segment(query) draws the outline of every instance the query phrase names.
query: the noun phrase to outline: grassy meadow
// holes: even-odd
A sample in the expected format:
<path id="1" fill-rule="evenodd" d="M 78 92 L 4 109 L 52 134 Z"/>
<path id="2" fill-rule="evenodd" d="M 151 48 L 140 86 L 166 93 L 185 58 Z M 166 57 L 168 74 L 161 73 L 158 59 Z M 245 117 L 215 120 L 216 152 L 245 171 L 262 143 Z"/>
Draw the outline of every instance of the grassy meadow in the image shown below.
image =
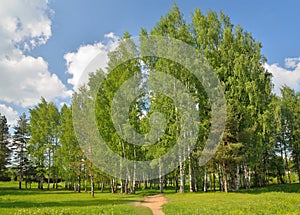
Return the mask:
<path id="1" fill-rule="evenodd" d="M 289 193 L 269 192 L 267 193 L 250 194 L 246 193 L 204 193 L 192 194 L 188 193 L 183 195 L 177 194 L 171 195 L 167 195 L 168 202 L 169 203 L 163 206 L 163 211 L 167 214 L 181 215 L 204 214 L 238 214 L 242 215 L 249 214 L 276 214 L 280 215 L 285 214 L 291 214 L 300 215 L 300 193 Z"/>
<path id="2" fill-rule="evenodd" d="M 159 190 L 139 190 L 135 195 L 115 194 L 96 192 L 93 199 L 87 192 L 75 193 L 71 191 L 59 190 L 41 191 L 35 188 L 31 190 L 17 190 L 17 183 L 7 182 L 0 182 L 0 214 L 40 214 L 53 214 L 57 215 L 74 214 L 132 214 L 145 215 L 152 214 L 149 208 L 134 205 L 135 202 L 139 202 L 144 199 L 144 195 L 152 194 L 157 194 Z M 196 193 L 188 193 L 182 194 L 176 193 L 172 190 L 165 190 L 165 196 L 169 202 L 162 207 L 165 214 L 177 215 L 186 214 L 281 214 L 300 214 L 300 184 L 292 184 L 290 185 L 271 185 L 265 188 L 247 190 L 243 190 L 238 193 L 224 193 L 218 192 Z"/>
<path id="3" fill-rule="evenodd" d="M 151 210 L 145 207 L 140 207 L 134 206 L 134 202 L 140 201 L 144 200 L 142 195 L 129 195 L 105 193 L 96 192 L 94 199 L 87 192 L 76 193 L 71 191 L 59 190 L 49 190 L 51 191 L 44 190 L 42 191 L 35 188 L 31 190 L 19 190 L 17 183 L 12 184 L 11 182 L 0 182 L 0 214 L 14 214 L 18 215 L 25 214 L 31 215 L 36 214 L 36 215 L 45 214 L 63 215 L 72 214 L 146 214 L 144 215 L 152 214 Z"/>

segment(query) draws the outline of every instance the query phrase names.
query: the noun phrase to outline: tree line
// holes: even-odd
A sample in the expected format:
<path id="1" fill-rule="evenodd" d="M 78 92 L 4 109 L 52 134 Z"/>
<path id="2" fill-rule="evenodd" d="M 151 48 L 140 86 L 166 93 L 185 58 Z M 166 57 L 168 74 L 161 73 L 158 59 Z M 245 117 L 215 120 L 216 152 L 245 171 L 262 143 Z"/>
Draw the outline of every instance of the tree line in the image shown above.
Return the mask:
<path id="1" fill-rule="evenodd" d="M 11 136 L 5 116 L 0 115 L 0 176 L 4 179 L 7 175 L 15 177 L 19 182 L 19 188 L 30 186 L 32 181 L 37 181 L 40 189 L 58 188 L 59 183 L 63 180 L 65 188 L 78 191 L 90 189 L 93 196 L 95 186 L 102 190 L 109 187 L 111 192 L 134 193 L 136 188 L 142 186 L 146 188 L 158 186 L 162 192 L 165 187 L 171 187 L 182 193 L 188 190 L 192 192 L 214 190 L 227 191 L 237 191 L 241 188 L 259 187 L 272 183 L 289 183 L 300 181 L 300 94 L 287 86 L 281 87 L 281 97 L 273 93 L 272 75 L 263 66 L 267 59 L 261 54 L 262 44 L 254 39 L 251 34 L 239 26 L 234 26 L 225 14 L 211 11 L 204 15 L 198 8 L 193 12 L 190 24 L 186 22 L 178 7 L 175 5 L 149 32 L 142 28 L 140 35 L 146 37 L 153 35 L 166 36 L 180 40 L 192 46 L 204 56 L 216 73 L 224 90 L 227 104 L 227 118 L 225 131 L 220 144 L 213 158 L 203 167 L 199 162 L 210 128 L 210 102 L 203 87 L 191 73 L 181 66 L 169 60 L 152 57 L 133 59 L 115 67 L 118 62 L 128 54 L 121 45 L 109 54 L 109 61 L 106 74 L 100 70 L 96 72 L 91 71 L 88 83 L 75 92 L 70 107 L 64 105 L 60 110 L 55 104 L 44 99 L 29 111 L 30 117 L 22 114 L 14 127 L 14 132 Z M 176 144 L 179 132 L 184 132 L 189 135 L 188 131 L 181 131 L 178 118 L 182 117 L 170 99 L 164 95 L 154 92 L 147 84 L 147 74 L 149 70 L 161 71 L 174 77 L 187 87 L 197 103 L 201 120 L 197 125 L 199 129 L 196 146 L 192 148 L 188 146 L 183 151 L 188 157 L 172 172 L 153 180 L 146 177 L 143 181 L 137 181 L 129 174 L 124 178 L 113 177 L 102 171 L 88 159 L 87 152 L 84 153 L 74 130 L 74 125 L 88 128 L 89 124 L 84 120 L 73 124 L 73 114 L 81 114 L 84 109 L 72 110 L 74 106 L 81 107 L 95 104 L 95 115 L 99 131 L 111 149 L 121 156 L 135 160 L 145 160 L 160 157 Z M 131 77 L 138 77 L 141 83 L 139 87 L 147 90 L 147 94 L 142 95 L 133 102 L 129 111 L 130 123 L 135 130 L 145 135 L 151 129 L 150 116 L 156 111 L 163 113 L 166 119 L 167 127 L 163 136 L 156 144 L 149 146 L 138 146 L 130 144 L 120 137 L 113 127 L 110 112 L 115 94 L 121 85 Z M 122 39 L 131 40 L 130 33 L 125 33 Z M 98 89 L 97 82 L 104 80 L 102 86 Z M 132 49 L 138 48 L 132 42 Z M 134 168 L 127 172 L 135 172 Z"/>

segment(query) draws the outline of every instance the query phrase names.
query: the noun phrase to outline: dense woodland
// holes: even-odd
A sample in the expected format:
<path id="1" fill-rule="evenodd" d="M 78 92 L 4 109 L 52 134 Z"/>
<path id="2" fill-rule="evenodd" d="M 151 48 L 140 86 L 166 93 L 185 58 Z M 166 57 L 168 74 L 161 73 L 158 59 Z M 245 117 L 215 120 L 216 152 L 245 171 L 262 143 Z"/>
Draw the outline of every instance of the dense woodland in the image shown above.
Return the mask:
<path id="1" fill-rule="evenodd" d="M 29 189 L 32 182 L 37 182 L 40 189 L 58 188 L 62 181 L 64 188 L 76 191 L 91 190 L 92 195 L 95 189 L 110 189 L 111 192 L 134 193 L 137 188 L 154 188 L 162 190 L 166 187 L 171 187 L 177 192 L 220 191 L 237 191 L 241 188 L 259 187 L 272 183 L 292 183 L 300 181 L 300 94 L 286 86 L 281 87 L 281 97 L 273 93 L 272 75 L 262 67 L 267 60 L 261 53 L 262 45 L 240 26 L 234 26 L 225 14 L 211 11 L 204 15 L 198 8 L 191 16 L 191 23 L 187 23 L 176 5 L 172 9 L 149 31 L 142 29 L 140 35 L 144 36 L 153 35 L 167 36 L 178 39 L 194 47 L 206 58 L 217 74 L 223 87 L 227 103 L 227 118 L 226 127 L 222 140 L 214 157 L 205 166 L 200 166 L 199 161 L 210 127 L 210 104 L 203 88 L 192 75 L 176 64 L 164 59 L 151 58 L 135 59 L 116 68 L 111 67 L 125 54 L 121 46 L 109 54 L 109 62 L 104 83 L 95 98 L 91 96 L 103 72 L 99 71 L 90 73 L 89 82 L 74 93 L 71 106 L 64 105 L 60 110 L 55 104 L 42 99 L 35 107 L 29 110 L 30 116 L 22 114 L 13 128 L 15 133 L 11 134 L 5 116 L 0 115 L 0 180 L 18 180 L 20 189 Z M 177 119 L 178 115 L 170 100 L 163 96 L 152 92 L 137 100 L 130 110 L 131 123 L 141 134 L 149 131 L 149 120 L 152 112 L 158 110 L 166 116 L 168 123 L 168 128 L 163 139 L 150 148 L 135 147 L 125 142 L 110 127 L 109 123 L 103 123 L 105 113 L 109 112 L 114 94 L 121 84 L 129 78 L 145 71 L 144 67 L 162 71 L 175 77 L 187 87 L 199 103 L 201 120 L 196 147 L 188 152 L 188 158 L 171 173 L 152 180 L 137 181 L 133 178 L 121 179 L 111 176 L 103 172 L 90 162 L 82 151 L 73 127 L 72 106 L 77 102 L 89 103 L 92 98 L 97 103 L 95 114 L 98 119 L 98 128 L 113 150 L 123 156 L 141 160 L 159 156 L 175 144 L 178 132 Z M 130 39 L 130 33 L 124 33 L 124 39 Z M 83 121 L 81 126 L 89 126 Z"/>

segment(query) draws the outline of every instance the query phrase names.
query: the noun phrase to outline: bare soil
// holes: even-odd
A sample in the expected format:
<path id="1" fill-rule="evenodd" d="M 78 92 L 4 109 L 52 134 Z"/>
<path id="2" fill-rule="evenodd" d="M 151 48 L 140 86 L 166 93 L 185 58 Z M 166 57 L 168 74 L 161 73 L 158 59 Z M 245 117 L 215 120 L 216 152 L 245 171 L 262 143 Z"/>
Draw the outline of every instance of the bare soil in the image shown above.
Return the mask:
<path id="1" fill-rule="evenodd" d="M 144 206 L 150 208 L 152 211 L 153 215 L 164 215 L 164 212 L 162 210 L 162 205 L 167 203 L 167 199 L 165 198 L 163 194 L 159 194 L 157 195 L 149 196 L 145 196 L 145 198 L 143 202 L 136 202 L 135 205 L 138 206 Z"/>

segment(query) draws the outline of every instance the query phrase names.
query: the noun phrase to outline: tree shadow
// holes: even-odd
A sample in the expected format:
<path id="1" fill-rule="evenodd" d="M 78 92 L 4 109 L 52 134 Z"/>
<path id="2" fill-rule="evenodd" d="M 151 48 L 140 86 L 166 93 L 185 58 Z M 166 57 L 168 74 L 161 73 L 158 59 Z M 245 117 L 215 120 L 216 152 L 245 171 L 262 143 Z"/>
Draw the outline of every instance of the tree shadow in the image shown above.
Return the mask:
<path id="1" fill-rule="evenodd" d="M 112 200 L 106 199 L 91 199 L 89 200 L 81 200 L 53 201 L 40 202 L 22 201 L 5 201 L 7 202 L 0 201 L 0 208 L 26 208 L 47 207 L 70 207 L 74 206 L 78 207 L 96 206 L 115 205 L 119 205 L 131 203 L 135 202 L 135 200 L 125 199 Z"/>
<path id="2" fill-rule="evenodd" d="M 36 188 L 30 189 L 21 189 L 9 187 L 0 187 L 0 196 L 11 195 L 26 195 L 43 194 L 72 194 L 73 192 L 65 190 L 58 190 L 54 189 L 46 190 L 48 189 L 41 190 Z"/>
<path id="3" fill-rule="evenodd" d="M 248 189 L 243 189 L 238 192 L 240 193 L 257 194 L 272 192 L 276 192 L 291 193 L 300 193 L 300 183 L 295 183 L 293 184 L 275 184 L 269 185 L 265 187 L 256 188 Z"/>

